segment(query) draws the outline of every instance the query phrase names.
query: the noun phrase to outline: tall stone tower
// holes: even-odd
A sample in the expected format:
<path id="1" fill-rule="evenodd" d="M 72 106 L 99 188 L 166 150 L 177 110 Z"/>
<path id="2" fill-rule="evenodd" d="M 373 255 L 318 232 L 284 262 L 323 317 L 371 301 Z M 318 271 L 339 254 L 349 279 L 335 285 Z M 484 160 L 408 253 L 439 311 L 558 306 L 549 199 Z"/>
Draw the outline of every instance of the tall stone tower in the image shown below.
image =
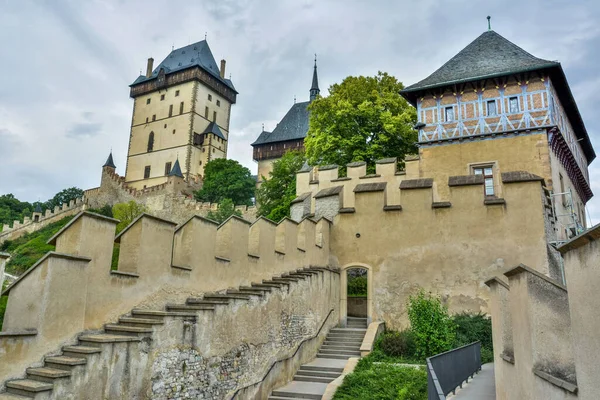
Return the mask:
<path id="1" fill-rule="evenodd" d="M 157 67 L 153 69 L 153 58 L 148 58 L 146 75 L 140 75 L 130 86 L 130 95 L 134 100 L 133 114 L 127 161 L 125 181 L 129 186 L 140 189 L 165 183 L 178 158 L 183 176 L 189 183 L 200 182 L 207 161 L 217 158 L 225 158 L 227 154 L 231 106 L 236 102 L 237 93 L 231 81 L 225 78 L 225 59 L 218 68 L 207 41 L 204 40 L 172 51 Z"/>

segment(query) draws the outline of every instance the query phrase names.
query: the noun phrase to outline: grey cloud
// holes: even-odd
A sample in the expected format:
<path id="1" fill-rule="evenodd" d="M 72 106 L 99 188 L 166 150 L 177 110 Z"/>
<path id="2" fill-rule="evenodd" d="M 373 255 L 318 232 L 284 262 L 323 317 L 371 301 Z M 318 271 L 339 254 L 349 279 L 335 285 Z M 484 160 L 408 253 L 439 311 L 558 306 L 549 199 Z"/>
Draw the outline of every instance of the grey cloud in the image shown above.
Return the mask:
<path id="1" fill-rule="evenodd" d="M 92 137 L 98 135 L 101 131 L 102 127 L 102 123 L 92 122 L 86 122 L 84 123 L 78 123 L 72 126 L 67 132 L 67 136 L 71 138 L 88 137 Z"/>

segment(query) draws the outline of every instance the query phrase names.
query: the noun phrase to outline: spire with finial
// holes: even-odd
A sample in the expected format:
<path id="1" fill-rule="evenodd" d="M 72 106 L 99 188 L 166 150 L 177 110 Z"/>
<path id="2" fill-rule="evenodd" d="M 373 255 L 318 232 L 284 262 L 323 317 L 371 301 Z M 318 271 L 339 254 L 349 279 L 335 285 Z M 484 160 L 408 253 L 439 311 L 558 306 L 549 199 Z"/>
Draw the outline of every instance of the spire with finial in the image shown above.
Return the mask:
<path id="1" fill-rule="evenodd" d="M 487 16 L 488 26 L 488 31 L 491 31 L 491 16 Z"/>
<path id="2" fill-rule="evenodd" d="M 296 104 L 296 95 L 294 95 L 294 104 Z"/>
<path id="3" fill-rule="evenodd" d="M 116 167 L 114 164 L 112 153 L 112 148 L 111 151 L 103 167 L 108 167 L 116 169 Z"/>
<path id="4" fill-rule="evenodd" d="M 169 177 L 173 176 L 181 178 L 185 178 L 184 177 L 181 170 L 179 161 L 178 158 L 178 156 L 174 165 L 168 175 Z"/>
<path id="5" fill-rule="evenodd" d="M 318 85 L 317 64 L 317 56 L 315 53 L 314 67 L 313 74 L 312 83 L 310 91 L 310 101 L 312 101 L 316 99 L 320 92 L 319 85 Z"/>
<path id="6" fill-rule="evenodd" d="M 264 133 L 264 123 L 262 123 L 262 130 Z"/>

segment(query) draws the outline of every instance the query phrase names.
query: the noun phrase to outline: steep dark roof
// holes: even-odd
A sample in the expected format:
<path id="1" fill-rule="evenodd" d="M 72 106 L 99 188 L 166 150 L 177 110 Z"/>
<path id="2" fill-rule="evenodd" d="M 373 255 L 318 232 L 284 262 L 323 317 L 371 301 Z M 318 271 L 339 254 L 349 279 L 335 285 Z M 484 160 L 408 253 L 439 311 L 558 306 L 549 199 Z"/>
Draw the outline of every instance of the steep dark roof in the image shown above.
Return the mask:
<path id="1" fill-rule="evenodd" d="M 37 203 L 35 208 L 34 211 L 36 213 L 41 213 L 43 212 L 41 207 L 39 203 Z"/>
<path id="2" fill-rule="evenodd" d="M 558 62 L 537 58 L 492 30 L 485 32 L 477 38 L 437 70 L 426 78 L 417 83 L 407 87 L 402 91 L 405 93 L 470 81 L 516 73 L 535 70 L 559 65 Z"/>
<path id="3" fill-rule="evenodd" d="M 214 134 L 224 140 L 226 140 L 223 134 L 218 125 L 214 122 L 210 122 L 206 129 L 203 132 L 203 134 L 211 133 Z"/>
<path id="4" fill-rule="evenodd" d="M 149 78 L 144 75 L 140 75 L 131 85 L 132 86 L 149 80 L 156 79 L 161 68 L 164 68 L 166 74 L 189 68 L 198 66 L 211 74 L 223 83 L 235 91 L 232 81 L 228 79 L 221 78 L 219 69 L 206 40 L 203 40 L 184 47 L 173 50 L 154 70 L 152 74 Z"/>
<path id="5" fill-rule="evenodd" d="M 115 167 L 112 154 L 112 152 L 111 152 L 108 157 L 103 167 L 111 167 L 116 169 L 116 165 Z"/>
<path id="6" fill-rule="evenodd" d="M 302 139 L 306 137 L 309 125 L 309 112 L 307 108 L 310 102 L 301 102 L 293 105 L 273 131 L 269 132 L 263 131 L 252 145 L 253 146 L 270 143 L 279 142 Z"/>
<path id="7" fill-rule="evenodd" d="M 169 173 L 168 176 L 174 176 L 182 178 L 184 177 L 183 175 L 180 167 L 179 160 L 177 159 L 173 167 Z"/>
<path id="8" fill-rule="evenodd" d="M 415 105 L 420 92 L 427 89 L 438 88 L 455 84 L 537 70 L 546 70 L 552 81 L 562 104 L 573 127 L 577 138 L 581 140 L 581 145 L 589 165 L 596 156 L 583 121 L 561 65 L 559 62 L 541 59 L 534 56 L 495 32 L 490 30 L 482 34 L 436 71 L 426 78 L 402 90 L 401 94 L 410 102 Z"/>

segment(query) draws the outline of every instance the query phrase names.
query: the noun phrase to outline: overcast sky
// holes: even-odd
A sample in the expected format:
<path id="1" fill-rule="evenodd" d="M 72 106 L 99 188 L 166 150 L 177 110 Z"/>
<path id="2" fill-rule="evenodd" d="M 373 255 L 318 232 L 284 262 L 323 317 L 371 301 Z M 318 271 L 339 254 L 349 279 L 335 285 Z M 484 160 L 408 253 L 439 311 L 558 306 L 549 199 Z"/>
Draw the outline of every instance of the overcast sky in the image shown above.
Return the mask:
<path id="1" fill-rule="evenodd" d="M 318 53 L 319 77 L 323 96 L 329 86 L 349 75 L 374 75 L 379 70 L 389 72 L 407 85 L 426 77 L 487 29 L 486 15 L 491 15 L 494 30 L 536 56 L 561 62 L 596 150 L 600 155 L 600 74 L 600 3 L 593 1 L 520 0 L 490 1 L 379 0 L 363 1 L 339 0 L 274 0 L 118 1 L 0 0 L 0 194 L 11 193 L 25 201 L 45 200 L 63 188 L 77 186 L 85 189 L 99 186 L 101 167 L 112 147 L 118 174 L 124 174 L 133 101 L 129 97 L 129 86 L 144 68 L 150 55 L 159 63 L 172 49 L 203 39 L 205 34 L 217 62 L 222 58 L 227 59 L 227 70 L 239 92 L 237 104 L 232 109 L 229 155 L 257 173 L 250 144 L 260 132 L 262 123 L 270 131 L 293 103 L 294 95 L 300 101 L 308 100 L 314 54 Z M 587 204 L 594 223 L 600 222 L 600 160 L 590 165 L 592 189 L 598 196 Z"/>

